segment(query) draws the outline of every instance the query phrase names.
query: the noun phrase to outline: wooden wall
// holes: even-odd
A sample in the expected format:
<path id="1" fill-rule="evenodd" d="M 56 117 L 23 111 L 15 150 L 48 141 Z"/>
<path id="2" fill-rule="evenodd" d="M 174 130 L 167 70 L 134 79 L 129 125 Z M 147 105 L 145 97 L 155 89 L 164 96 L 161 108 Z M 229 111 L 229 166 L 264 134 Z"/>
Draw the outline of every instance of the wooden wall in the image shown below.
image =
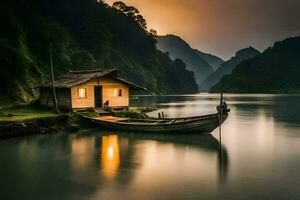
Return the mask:
<path id="1" fill-rule="evenodd" d="M 71 93 L 70 89 L 64 88 L 57 88 L 56 91 L 57 96 L 58 104 L 60 108 L 69 109 L 71 108 Z M 53 105 L 53 89 L 51 88 L 40 88 L 40 105 L 52 107 Z"/>
<path id="2" fill-rule="evenodd" d="M 109 100 L 109 106 L 114 107 L 128 107 L 129 105 L 129 90 L 128 86 L 125 85 L 109 79 L 102 79 L 100 82 L 103 88 L 102 93 L 103 104 L 106 100 Z M 120 98 L 119 96 L 115 97 L 114 94 L 114 89 L 122 89 L 122 95 Z"/>
<path id="3" fill-rule="evenodd" d="M 98 80 L 93 80 L 83 84 L 75 86 L 71 88 L 72 106 L 73 109 L 88 108 L 92 108 L 95 106 L 94 99 L 94 86 L 102 85 L 102 100 L 103 104 L 106 100 L 109 100 L 109 106 L 112 107 L 128 107 L 129 105 L 129 90 L 128 86 L 125 85 L 107 78 L 102 79 Z M 81 88 L 86 88 L 87 92 L 87 97 L 85 98 L 79 98 L 78 95 L 78 90 Z M 122 95 L 120 98 L 119 96 L 115 97 L 114 95 L 114 91 L 115 87 L 117 89 L 122 89 Z"/>
<path id="4" fill-rule="evenodd" d="M 92 108 L 95 106 L 94 101 L 94 86 L 96 86 L 98 85 L 98 81 L 97 80 L 93 80 L 86 83 L 72 87 L 71 90 L 72 103 L 72 107 L 73 109 L 86 108 Z M 85 98 L 79 98 L 78 95 L 78 90 L 82 88 L 82 89 L 86 88 L 87 92 L 87 97 Z"/>

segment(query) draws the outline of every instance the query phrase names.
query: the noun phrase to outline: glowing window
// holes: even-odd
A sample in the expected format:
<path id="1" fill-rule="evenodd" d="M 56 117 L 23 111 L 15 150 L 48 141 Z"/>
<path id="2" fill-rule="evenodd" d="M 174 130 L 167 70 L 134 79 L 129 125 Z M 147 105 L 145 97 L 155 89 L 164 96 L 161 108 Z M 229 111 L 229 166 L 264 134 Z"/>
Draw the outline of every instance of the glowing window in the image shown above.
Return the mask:
<path id="1" fill-rule="evenodd" d="M 122 95 L 122 89 L 120 89 L 114 88 L 114 96 L 117 97 L 121 97 Z"/>
<path id="2" fill-rule="evenodd" d="M 79 89 L 78 90 L 78 97 L 81 98 L 87 98 L 87 89 L 85 88 L 81 88 Z"/>

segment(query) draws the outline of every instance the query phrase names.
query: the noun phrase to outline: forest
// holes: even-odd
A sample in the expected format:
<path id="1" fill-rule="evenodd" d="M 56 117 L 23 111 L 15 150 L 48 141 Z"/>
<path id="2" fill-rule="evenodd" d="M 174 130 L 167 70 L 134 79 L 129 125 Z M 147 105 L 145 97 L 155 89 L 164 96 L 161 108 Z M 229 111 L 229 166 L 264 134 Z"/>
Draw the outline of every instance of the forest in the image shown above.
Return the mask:
<path id="1" fill-rule="evenodd" d="M 193 72 L 187 70 L 185 64 L 180 60 L 171 60 L 168 55 L 156 49 L 155 30 L 148 30 L 146 21 L 136 8 L 119 1 L 110 6 L 101 1 L 87 0 L 2 0 L 0 4 L 0 26 L 5 27 L 0 33 L 0 83 L 1 101 L 30 101 L 36 99 L 38 94 L 35 87 L 50 79 L 49 52 L 53 52 L 54 73 L 55 77 L 70 70 L 106 68 L 116 68 L 128 79 L 147 88 L 149 93 L 158 94 L 177 93 L 193 93 L 198 91 Z"/>
<path id="2" fill-rule="evenodd" d="M 209 90 L 212 92 L 217 92 L 222 91 L 226 92 L 259 93 L 299 93 L 300 91 L 300 37 L 292 37 L 275 43 L 274 46 L 267 49 L 262 53 L 250 59 L 242 61 L 232 72 L 232 74 L 224 76 L 219 83 L 218 83 Z"/>

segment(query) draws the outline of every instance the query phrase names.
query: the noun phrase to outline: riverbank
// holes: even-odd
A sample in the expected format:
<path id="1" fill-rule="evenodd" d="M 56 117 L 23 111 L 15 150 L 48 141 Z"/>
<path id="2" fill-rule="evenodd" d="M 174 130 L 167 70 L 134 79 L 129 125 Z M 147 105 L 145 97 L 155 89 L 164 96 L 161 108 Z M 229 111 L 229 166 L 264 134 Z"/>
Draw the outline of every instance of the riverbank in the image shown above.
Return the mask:
<path id="1" fill-rule="evenodd" d="M 71 114 L 57 114 L 53 112 L 51 108 L 46 108 L 38 105 L 32 104 L 27 105 L 21 105 L 9 107 L 4 108 L 0 109 L 0 139 L 6 139 L 15 137 L 19 137 L 31 135 L 54 134 L 64 134 L 73 133 L 83 128 L 94 126 L 94 124 L 91 124 L 84 120 L 80 118 L 80 115 L 84 115 L 89 116 L 98 115 L 98 113 L 92 111 L 82 112 L 78 114 L 75 113 Z M 122 117 L 143 119 L 148 117 L 145 113 L 140 110 L 136 108 L 131 108 L 129 111 L 113 112 L 112 115 Z"/>
<path id="2" fill-rule="evenodd" d="M 54 113 L 52 109 L 47 107 L 42 107 L 36 103 L 30 103 L 32 104 L 27 104 L 7 105 L 1 105 L 0 108 L 0 122 L 11 121 L 18 121 L 36 119 L 40 118 L 57 117 L 60 115 L 55 113 Z"/>
<path id="3" fill-rule="evenodd" d="M 68 115 L 59 115 L 61 116 L 56 116 L 40 118 L 26 120 L 18 121 L 0 121 L 0 139 L 6 139 L 16 137 L 26 136 L 31 135 L 54 134 L 63 134 L 77 131 L 80 127 L 75 118 Z"/>

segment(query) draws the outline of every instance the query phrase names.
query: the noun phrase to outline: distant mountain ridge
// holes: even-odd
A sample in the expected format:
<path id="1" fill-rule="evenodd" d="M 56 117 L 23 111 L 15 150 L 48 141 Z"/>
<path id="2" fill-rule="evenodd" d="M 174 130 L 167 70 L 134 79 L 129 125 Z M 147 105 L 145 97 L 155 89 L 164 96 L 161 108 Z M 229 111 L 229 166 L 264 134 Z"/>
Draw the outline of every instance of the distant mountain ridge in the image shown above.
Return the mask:
<path id="1" fill-rule="evenodd" d="M 232 73 L 232 70 L 239 64 L 243 61 L 254 57 L 255 56 L 256 56 L 261 53 L 260 52 L 252 47 L 250 47 L 238 51 L 235 55 L 235 56 L 230 59 L 221 65 L 215 72 L 210 75 L 201 83 L 200 87 L 200 91 L 209 91 L 209 89 L 220 81 L 223 77 L 224 76 Z"/>
<path id="2" fill-rule="evenodd" d="M 273 47 L 269 48 L 259 55 L 251 59 L 243 61 L 233 71 L 231 75 L 228 75 L 222 78 L 220 82 L 210 89 L 211 92 L 217 92 L 222 91 L 227 92 L 260 93 L 299 93 L 300 91 L 300 36 L 292 38 L 289 38 L 280 42 L 276 42 Z"/>
<path id="3" fill-rule="evenodd" d="M 225 61 L 222 59 L 216 56 L 211 54 L 205 53 L 197 49 L 194 49 L 195 52 L 203 59 L 212 67 L 213 67 L 214 70 L 217 70 Z"/>
<path id="4" fill-rule="evenodd" d="M 157 36 L 157 45 L 156 45 L 158 49 L 164 52 L 168 52 L 170 56 L 173 60 L 177 59 L 181 59 L 185 64 L 186 62 L 187 69 L 193 71 L 195 75 L 195 77 L 197 84 L 199 84 L 210 74 L 214 71 L 212 66 L 211 66 L 194 51 L 188 43 L 179 37 L 174 35 L 168 34 L 170 35 L 161 36 Z"/>

